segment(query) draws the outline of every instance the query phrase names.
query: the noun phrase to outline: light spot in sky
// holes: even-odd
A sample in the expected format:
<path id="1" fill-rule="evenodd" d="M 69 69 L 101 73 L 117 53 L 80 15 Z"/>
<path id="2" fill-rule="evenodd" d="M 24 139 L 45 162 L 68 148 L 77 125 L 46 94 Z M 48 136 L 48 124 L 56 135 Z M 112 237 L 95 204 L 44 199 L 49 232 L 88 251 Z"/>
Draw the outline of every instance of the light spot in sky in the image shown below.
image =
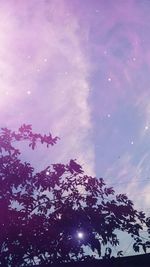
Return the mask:
<path id="1" fill-rule="evenodd" d="M 29 89 L 27 92 L 28 95 L 31 95 L 31 91 Z"/>
<path id="2" fill-rule="evenodd" d="M 84 233 L 82 232 L 78 232 L 77 235 L 79 239 L 83 239 L 84 237 Z"/>
<path id="3" fill-rule="evenodd" d="M 62 216 L 61 214 L 58 214 L 57 218 L 60 220 L 61 220 Z"/>

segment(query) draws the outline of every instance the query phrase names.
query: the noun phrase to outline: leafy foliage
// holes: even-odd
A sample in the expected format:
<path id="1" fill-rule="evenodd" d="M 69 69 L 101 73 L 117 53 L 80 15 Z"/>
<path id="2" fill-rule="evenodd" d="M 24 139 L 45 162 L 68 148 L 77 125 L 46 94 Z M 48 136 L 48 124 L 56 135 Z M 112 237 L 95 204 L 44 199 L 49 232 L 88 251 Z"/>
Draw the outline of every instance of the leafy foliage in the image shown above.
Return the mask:
<path id="1" fill-rule="evenodd" d="M 53 138 L 50 133 L 48 136 L 33 133 L 30 125 L 24 125 L 16 132 L 3 128 L 0 134 L 0 208 L 1 212 L 0 221 L 0 262 L 1 266 L 10 266 L 12 267 L 29 266 L 36 263 L 41 263 L 64 262 L 87 258 L 90 256 L 85 253 L 84 246 L 90 247 L 92 251 L 97 251 L 100 258 L 101 254 L 101 246 L 107 245 L 118 246 L 119 241 L 115 230 L 125 231 L 134 237 L 138 237 L 143 224 L 145 220 L 145 215 L 135 210 L 132 202 L 123 194 L 115 195 L 113 188 L 106 187 L 103 179 L 87 176 L 83 171 L 81 166 L 74 160 L 70 160 L 69 164 L 52 164 L 40 172 L 35 173 L 33 168 L 29 163 L 23 162 L 19 159 L 20 151 L 15 148 L 15 142 L 23 141 L 27 141 L 33 150 L 38 142 L 44 143 L 48 146 L 57 143 L 58 137 Z M 78 238 L 78 231 L 83 232 L 83 238 Z M 134 245 L 135 252 L 139 249 Z M 107 255 L 107 258 L 110 254 L 109 249 Z"/>
<path id="2" fill-rule="evenodd" d="M 142 247 L 142 248 L 145 254 L 146 252 L 147 254 L 147 249 L 150 249 L 150 242 L 149 238 L 145 237 L 144 238 L 136 237 L 135 240 L 136 241 L 133 246 L 134 250 L 137 252 L 139 252 L 141 247 Z M 145 221 L 145 223 L 147 228 L 147 232 L 150 236 L 150 217 L 147 217 Z"/>

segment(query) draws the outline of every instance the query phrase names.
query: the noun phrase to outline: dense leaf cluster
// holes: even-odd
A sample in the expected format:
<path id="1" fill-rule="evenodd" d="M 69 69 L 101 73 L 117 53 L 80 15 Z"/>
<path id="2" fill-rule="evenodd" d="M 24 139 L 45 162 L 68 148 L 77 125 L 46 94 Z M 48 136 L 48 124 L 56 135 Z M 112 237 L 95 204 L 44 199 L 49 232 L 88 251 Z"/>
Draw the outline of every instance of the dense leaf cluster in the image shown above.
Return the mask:
<path id="1" fill-rule="evenodd" d="M 0 208 L 1 212 L 0 221 L 0 262 L 1 266 L 9 266 L 13 267 L 28 266 L 38 263 L 64 262 L 87 258 L 84 247 L 88 246 L 93 251 L 97 251 L 98 255 L 101 256 L 101 247 L 105 245 L 111 246 L 115 246 L 119 244 L 116 230 L 125 231 L 134 237 L 138 237 L 143 224 L 145 220 L 145 215 L 141 212 L 135 210 L 132 202 L 123 194 L 115 195 L 113 188 L 106 187 L 103 179 L 87 176 L 83 171 L 81 166 L 74 160 L 70 160 L 69 164 L 52 164 L 40 172 L 35 173 L 34 168 L 28 163 L 21 161 L 19 157 L 20 151 L 15 148 L 15 143 L 24 140 L 28 142 L 30 146 L 33 150 L 38 142 L 44 143 L 48 146 L 53 145 L 57 142 L 57 137 L 53 138 L 50 133 L 48 136 L 33 133 L 30 125 L 24 125 L 16 132 L 4 128 L 0 134 Z M 78 232 L 83 232 L 83 238 L 78 238 Z M 135 251 L 138 245 L 138 240 L 136 240 Z"/>

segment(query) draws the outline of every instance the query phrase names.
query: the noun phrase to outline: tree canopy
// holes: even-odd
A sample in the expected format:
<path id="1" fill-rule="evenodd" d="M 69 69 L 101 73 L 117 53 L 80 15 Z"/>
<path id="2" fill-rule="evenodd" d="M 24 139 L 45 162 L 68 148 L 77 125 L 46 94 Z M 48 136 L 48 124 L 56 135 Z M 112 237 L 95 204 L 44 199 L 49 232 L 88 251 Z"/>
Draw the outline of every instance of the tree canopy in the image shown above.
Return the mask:
<path id="1" fill-rule="evenodd" d="M 72 158 L 68 164 L 57 163 L 51 164 L 44 169 L 37 173 L 31 164 L 22 160 L 20 156 L 20 150 L 15 146 L 16 142 L 26 141 L 31 149 L 35 149 L 39 142 L 46 145 L 48 147 L 57 143 L 58 137 L 53 138 L 51 134 L 42 136 L 41 134 L 33 133 L 31 125 L 22 125 L 17 132 L 2 127 L 0 134 L 0 208 L 1 212 L 0 221 L 0 262 L 1 266 L 9 266 L 13 267 L 30 266 L 34 264 L 45 264 L 59 262 L 68 262 L 91 257 L 86 251 L 86 247 L 90 248 L 93 252 L 96 251 L 100 258 L 102 255 L 102 247 L 106 245 L 109 247 L 119 245 L 117 230 L 129 233 L 135 240 L 134 248 L 136 251 L 141 244 L 145 251 L 150 244 L 147 240 L 147 244 L 140 242 L 140 231 L 145 223 L 149 226 L 150 224 L 148 219 L 146 220 L 143 212 L 139 212 L 135 209 L 132 201 L 124 194 L 116 195 L 112 187 L 107 187 L 103 179 L 89 176 L 84 173 L 82 167 Z"/>

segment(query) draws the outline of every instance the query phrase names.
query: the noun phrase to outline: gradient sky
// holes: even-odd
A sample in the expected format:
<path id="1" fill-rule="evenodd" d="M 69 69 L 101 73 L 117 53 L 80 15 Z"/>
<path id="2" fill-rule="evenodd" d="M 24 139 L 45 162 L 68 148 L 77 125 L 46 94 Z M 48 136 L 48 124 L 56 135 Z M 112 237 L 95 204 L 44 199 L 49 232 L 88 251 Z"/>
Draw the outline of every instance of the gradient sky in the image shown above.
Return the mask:
<path id="1" fill-rule="evenodd" d="M 49 152 L 40 147 L 36 154 L 24 149 L 24 158 L 41 168 L 52 162 L 67 162 L 70 158 L 77 159 L 83 166 L 86 173 L 105 178 L 109 185 L 113 185 L 117 192 L 125 192 L 133 200 L 138 208 L 143 209 L 149 214 L 150 208 L 150 92 L 150 0 L 144 0 L 35 0 L 0 0 L 0 116 L 1 126 L 6 126 L 14 129 L 24 123 L 33 125 L 33 130 L 44 133 L 51 131 L 53 135 L 57 135 L 62 139 Z"/>

